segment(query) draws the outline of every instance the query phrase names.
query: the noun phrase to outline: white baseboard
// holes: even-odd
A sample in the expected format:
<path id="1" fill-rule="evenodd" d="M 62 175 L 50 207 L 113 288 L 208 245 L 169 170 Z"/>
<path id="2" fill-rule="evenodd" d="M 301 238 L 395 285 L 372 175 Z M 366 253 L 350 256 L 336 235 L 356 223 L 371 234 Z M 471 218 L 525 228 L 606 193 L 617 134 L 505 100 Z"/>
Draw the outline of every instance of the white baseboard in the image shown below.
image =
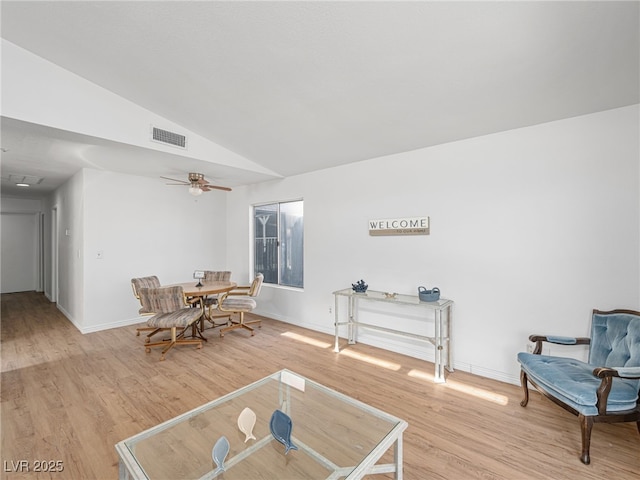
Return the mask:
<path id="1" fill-rule="evenodd" d="M 137 324 L 144 323 L 146 322 L 145 317 L 138 316 L 134 318 L 121 320 L 116 322 L 112 322 L 104 324 L 93 325 L 89 327 L 81 327 L 64 308 L 57 304 L 57 307 L 70 322 L 83 334 L 87 334 L 110 329 L 115 328 Z"/>
<path id="2" fill-rule="evenodd" d="M 58 303 L 59 304 L 56 304 L 57 309 L 79 330 L 80 330 L 80 328 L 77 323 L 69 312 L 67 311 Z"/>
<path id="3" fill-rule="evenodd" d="M 142 323 L 146 323 L 145 317 L 137 317 L 132 319 L 127 319 L 116 322 L 105 324 L 92 325 L 92 326 L 85 328 L 81 328 L 80 330 L 82 334 L 92 333 L 105 330 L 138 324 Z"/>

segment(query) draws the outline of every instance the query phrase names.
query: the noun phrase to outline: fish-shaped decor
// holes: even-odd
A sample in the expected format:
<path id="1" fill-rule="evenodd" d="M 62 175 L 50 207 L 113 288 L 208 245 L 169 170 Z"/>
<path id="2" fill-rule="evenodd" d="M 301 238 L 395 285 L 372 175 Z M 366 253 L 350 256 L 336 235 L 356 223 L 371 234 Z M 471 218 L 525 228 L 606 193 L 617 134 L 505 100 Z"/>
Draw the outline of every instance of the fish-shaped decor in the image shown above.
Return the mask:
<path id="1" fill-rule="evenodd" d="M 214 472 L 214 476 L 218 474 L 225 471 L 224 462 L 228 454 L 230 449 L 230 445 L 226 437 L 222 435 L 217 441 L 214 446 L 212 450 L 212 457 L 217 467 Z"/>
<path id="2" fill-rule="evenodd" d="M 247 407 L 246 406 L 241 413 L 238 418 L 238 426 L 241 432 L 245 434 L 245 443 L 250 439 L 256 439 L 252 431 L 255 425 L 256 421 L 256 415 L 254 411 Z"/>
<path id="3" fill-rule="evenodd" d="M 270 421 L 270 429 L 274 438 L 285 446 L 285 455 L 291 450 L 298 450 L 298 447 L 291 442 L 292 422 L 291 418 L 280 410 L 275 410 Z"/>

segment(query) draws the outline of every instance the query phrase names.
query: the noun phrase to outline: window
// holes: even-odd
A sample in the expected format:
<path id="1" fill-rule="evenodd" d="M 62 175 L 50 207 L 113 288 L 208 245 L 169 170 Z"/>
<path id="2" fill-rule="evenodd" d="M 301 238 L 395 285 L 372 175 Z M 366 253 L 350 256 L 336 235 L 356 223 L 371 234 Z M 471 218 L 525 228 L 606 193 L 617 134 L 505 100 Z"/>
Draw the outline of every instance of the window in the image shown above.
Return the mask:
<path id="1" fill-rule="evenodd" d="M 254 206 L 254 273 L 263 273 L 265 283 L 303 288 L 303 201 L 293 201 Z"/>

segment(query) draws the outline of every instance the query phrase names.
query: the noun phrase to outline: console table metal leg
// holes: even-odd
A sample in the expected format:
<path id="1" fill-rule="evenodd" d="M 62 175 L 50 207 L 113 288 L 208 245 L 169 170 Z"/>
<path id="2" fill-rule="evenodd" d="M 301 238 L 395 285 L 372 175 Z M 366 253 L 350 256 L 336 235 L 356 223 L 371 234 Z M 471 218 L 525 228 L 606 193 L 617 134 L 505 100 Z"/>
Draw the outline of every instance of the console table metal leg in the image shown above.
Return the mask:
<path id="1" fill-rule="evenodd" d="M 442 320 L 442 311 L 436 311 L 434 320 L 435 326 L 435 374 L 434 381 L 437 383 L 445 383 L 444 373 L 443 362 L 442 364 L 443 356 L 443 343 Z"/>
<path id="2" fill-rule="evenodd" d="M 450 306 L 446 309 L 447 317 L 446 339 L 447 357 L 447 361 L 446 365 L 449 372 L 454 372 L 452 359 L 451 340 L 451 331 L 452 311 L 452 307 Z"/>
<path id="3" fill-rule="evenodd" d="M 357 308 L 356 299 L 352 297 L 349 298 L 348 317 L 348 344 L 356 344 L 356 332 L 355 317 Z"/>

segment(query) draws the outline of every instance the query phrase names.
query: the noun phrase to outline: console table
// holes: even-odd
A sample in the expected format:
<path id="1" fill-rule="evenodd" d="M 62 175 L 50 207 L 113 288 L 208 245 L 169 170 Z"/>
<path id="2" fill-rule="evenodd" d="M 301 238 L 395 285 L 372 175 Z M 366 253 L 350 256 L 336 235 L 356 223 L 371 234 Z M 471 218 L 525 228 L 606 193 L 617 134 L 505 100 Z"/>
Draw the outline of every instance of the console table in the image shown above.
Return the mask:
<path id="1" fill-rule="evenodd" d="M 445 383 L 444 368 L 452 373 L 451 336 L 452 306 L 454 302 L 443 298 L 434 302 L 421 302 L 418 296 L 398 294 L 392 297 L 382 292 L 368 290 L 364 293 L 356 293 L 350 288 L 333 292 L 335 300 L 335 343 L 334 352 L 339 353 L 339 326 L 347 325 L 347 336 L 349 344 L 356 344 L 357 331 L 359 327 L 391 333 L 397 335 L 419 339 L 431 343 L 435 348 L 435 371 L 434 382 L 439 383 Z M 433 312 L 434 330 L 434 335 L 430 336 L 398 330 L 391 328 L 363 323 L 358 320 L 358 309 L 361 301 L 374 302 L 381 302 L 392 305 L 415 306 Z M 339 322 L 339 297 L 346 297 L 348 305 L 348 316 L 347 321 Z"/>

